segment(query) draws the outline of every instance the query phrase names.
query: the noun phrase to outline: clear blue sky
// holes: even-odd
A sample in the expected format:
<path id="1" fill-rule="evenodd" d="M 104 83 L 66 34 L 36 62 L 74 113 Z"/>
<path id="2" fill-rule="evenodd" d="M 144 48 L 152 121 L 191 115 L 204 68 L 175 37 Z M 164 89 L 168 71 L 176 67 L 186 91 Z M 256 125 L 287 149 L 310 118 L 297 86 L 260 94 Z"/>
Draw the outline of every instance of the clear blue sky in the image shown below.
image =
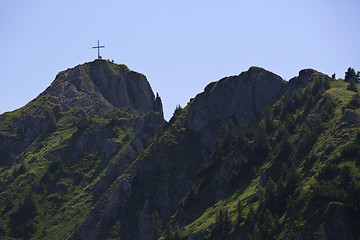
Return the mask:
<path id="1" fill-rule="evenodd" d="M 279 75 L 287 80 L 297 75 L 300 69 L 312 68 L 330 75 L 335 72 L 338 77 L 343 77 L 346 70 L 350 66 L 360 71 L 360 0 L 354 0 L 227 0 L 191 0 L 173 1 L 169 0 L 97 1 L 64 0 L 60 1 L 37 1 L 3 0 L 0 6 L 0 51 L 2 55 L 0 59 L 0 113 L 11 111 L 23 106 L 43 91 L 50 85 L 58 72 L 95 59 L 97 55 L 96 49 L 92 49 L 100 39 L 100 44 L 107 46 L 100 52 L 104 59 L 113 59 L 117 63 L 125 64 L 131 69 L 146 75 L 155 93 L 159 92 L 163 102 L 166 120 L 170 118 L 177 104 L 185 106 L 190 98 L 201 92 L 207 84 L 226 76 L 236 75 L 252 66 L 262 67 Z"/>

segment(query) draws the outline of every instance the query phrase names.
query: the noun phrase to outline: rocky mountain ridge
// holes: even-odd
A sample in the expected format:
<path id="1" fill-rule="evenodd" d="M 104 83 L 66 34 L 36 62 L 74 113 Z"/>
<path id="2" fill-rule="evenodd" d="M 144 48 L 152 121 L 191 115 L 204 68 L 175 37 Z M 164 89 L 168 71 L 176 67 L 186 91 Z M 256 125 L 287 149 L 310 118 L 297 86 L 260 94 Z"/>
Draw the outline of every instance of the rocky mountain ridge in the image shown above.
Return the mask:
<path id="1" fill-rule="evenodd" d="M 49 88 L 44 91 L 41 95 L 48 95 L 56 97 L 61 106 L 65 110 L 75 107 L 84 107 L 90 112 L 96 114 L 108 111 L 115 108 L 131 108 L 138 111 L 142 114 L 153 111 L 163 114 L 161 99 L 157 93 L 156 99 L 154 94 L 145 76 L 139 73 L 130 70 L 124 65 L 118 65 L 105 60 L 95 60 L 95 61 L 81 65 L 75 67 L 59 73 L 54 81 Z"/>
<path id="2" fill-rule="evenodd" d="M 22 109 L 0 116 L 0 211 L 3 217 L 0 223 L 0 236 L 16 239 L 227 239 L 313 239 L 329 239 L 333 236 L 342 236 L 346 239 L 354 239 L 359 222 L 356 214 L 359 206 L 351 201 L 359 196 L 360 189 L 355 180 L 359 178 L 356 159 L 359 139 L 356 134 L 359 122 L 353 120 L 359 117 L 360 101 L 354 91 L 346 89 L 347 83 L 341 80 L 335 80 L 312 69 L 305 69 L 288 82 L 265 69 L 253 67 L 237 76 L 227 77 L 210 84 L 185 107 L 177 109 L 169 122 L 164 121 L 160 96 L 154 95 L 144 75 L 130 71 L 127 67 L 102 60 L 96 60 L 59 73 L 50 87 Z"/>
<path id="3" fill-rule="evenodd" d="M 83 64 L 59 73 L 51 85 L 41 94 L 23 108 L 15 111 L 16 114 L 4 114 L 0 116 L 2 131 L 7 133 L 0 136 L 0 155 L 3 154 L 7 161 L 14 161 L 18 155 L 36 139 L 53 127 L 54 123 L 59 116 L 60 112 L 68 111 L 75 108 L 84 110 L 87 115 L 92 116 L 104 114 L 110 111 L 118 109 L 129 109 L 129 111 L 123 111 L 125 117 L 132 117 L 138 114 L 142 115 L 151 112 L 158 112 L 163 117 L 163 109 L 161 99 L 158 94 L 155 96 L 145 76 L 139 73 L 131 71 L 124 65 L 119 65 L 103 60 L 96 60 L 92 62 Z M 6 122 L 11 122 L 11 124 L 4 124 Z"/>
<path id="4" fill-rule="evenodd" d="M 286 82 L 280 77 L 261 68 L 251 67 L 247 72 L 243 72 L 239 76 L 229 77 L 208 85 L 203 92 L 192 99 L 187 107 L 179 111 L 178 121 L 170 125 L 166 132 L 146 150 L 152 154 L 143 156 L 136 160 L 132 166 L 125 171 L 125 178 L 118 179 L 104 195 L 89 217 L 78 227 L 72 236 L 72 239 L 96 239 L 105 234 L 102 230 L 102 224 L 116 225 L 116 220 L 125 223 L 134 215 L 138 216 L 134 228 L 122 223 L 119 234 L 121 238 L 132 239 L 151 239 L 150 225 L 155 208 L 163 221 L 170 220 L 179 227 L 185 226 L 200 216 L 201 212 L 190 212 L 186 209 L 179 209 L 180 201 L 185 198 L 192 190 L 192 181 L 197 181 L 197 173 L 201 166 L 209 162 L 214 151 L 217 138 L 222 128 L 226 126 L 229 118 L 239 121 L 244 118 L 248 122 L 254 121 L 264 110 L 265 106 L 275 102 L 286 90 Z M 207 203 L 209 207 L 224 197 L 226 192 L 220 187 L 231 173 L 226 170 L 218 174 L 212 182 L 213 188 L 216 189 Z M 128 211 L 132 206 L 126 203 L 132 201 L 135 194 L 139 199 L 139 209 Z M 175 136 L 175 140 L 169 139 L 169 135 Z M 167 176 L 162 176 L 162 172 L 171 174 Z M 191 156 L 187 156 L 184 152 L 191 152 Z M 152 185 L 155 178 L 158 184 Z M 167 182 L 176 182 L 175 186 Z M 183 164 L 190 164 L 184 169 Z M 187 162 L 186 158 L 190 158 L 191 162 Z M 157 197 L 153 199 L 154 191 Z M 204 205 L 203 210 L 207 209 Z"/>

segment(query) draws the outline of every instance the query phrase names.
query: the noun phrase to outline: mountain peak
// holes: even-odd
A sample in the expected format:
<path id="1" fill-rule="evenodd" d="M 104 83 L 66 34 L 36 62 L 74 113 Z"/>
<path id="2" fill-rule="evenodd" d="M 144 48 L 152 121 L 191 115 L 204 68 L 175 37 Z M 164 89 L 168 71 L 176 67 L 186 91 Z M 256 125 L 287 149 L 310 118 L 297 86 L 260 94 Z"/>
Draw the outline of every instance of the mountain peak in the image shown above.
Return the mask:
<path id="1" fill-rule="evenodd" d="M 252 121 L 258 114 L 263 112 L 266 104 L 271 104 L 276 98 L 279 93 L 286 84 L 286 82 L 279 76 L 262 68 L 256 67 L 250 67 L 248 71 L 243 72 L 237 76 L 226 77 L 216 82 L 213 82 L 206 86 L 204 92 L 198 95 L 194 100 L 191 106 L 194 110 L 193 123 L 193 129 L 198 130 L 202 129 L 216 119 L 226 119 L 229 117 L 234 117 L 239 121 L 242 117 L 246 121 Z M 199 123 L 198 118 L 202 119 Z"/>
<path id="2" fill-rule="evenodd" d="M 126 65 L 113 63 L 109 61 L 97 59 L 97 60 L 76 66 L 76 67 L 68 69 L 59 73 L 54 81 L 41 95 L 49 95 L 57 98 L 63 109 L 69 109 L 75 107 L 84 107 L 90 113 L 106 112 L 115 108 L 132 108 L 142 114 L 152 111 L 159 111 L 162 115 L 162 105 L 160 97 L 155 98 L 154 94 L 149 83 L 144 75 L 130 70 Z"/>

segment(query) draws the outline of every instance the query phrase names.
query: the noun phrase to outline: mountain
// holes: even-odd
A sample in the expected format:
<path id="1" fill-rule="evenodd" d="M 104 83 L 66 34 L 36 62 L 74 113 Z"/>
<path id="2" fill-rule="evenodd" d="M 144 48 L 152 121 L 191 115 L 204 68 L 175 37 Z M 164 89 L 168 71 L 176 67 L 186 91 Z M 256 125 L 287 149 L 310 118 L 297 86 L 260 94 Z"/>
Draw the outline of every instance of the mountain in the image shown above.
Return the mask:
<path id="1" fill-rule="evenodd" d="M 1 123 L 1 131 L 7 134 L 1 135 L 1 139 L 0 154 L 10 161 L 14 161 L 18 155 L 36 139 L 44 133 L 51 131 L 61 114 L 70 110 L 78 111 L 81 116 L 87 117 L 100 116 L 115 110 L 128 108 L 134 111 L 121 110 L 124 114 L 129 116 L 143 114 L 150 112 L 157 112 L 163 115 L 161 99 L 158 95 L 155 97 L 149 84 L 144 75 L 131 71 L 124 65 L 118 65 L 102 60 L 96 60 L 86 64 L 76 66 L 75 68 L 60 72 L 51 85 L 35 99 L 24 107 L 12 113 L 3 114 L 0 119 Z"/>
<path id="2" fill-rule="evenodd" d="M 118 65 L 104 60 L 96 60 L 59 73 L 51 85 L 35 99 L 22 108 L 13 112 L 5 113 L 0 116 L 0 182 L 1 219 L 0 235 L 8 237 L 29 239 L 27 238 L 64 239 L 90 211 L 91 207 L 107 185 L 114 181 L 147 145 L 159 127 L 164 124 L 161 99 L 155 96 L 144 75 L 131 71 L 124 65 Z"/>
<path id="3" fill-rule="evenodd" d="M 161 98 L 155 97 L 144 75 L 130 71 L 126 66 L 97 60 L 59 73 L 50 87 L 23 108 L 0 116 L 1 175 L 0 199 L 1 205 L 0 236 L 12 239 L 236 239 L 356 239 L 360 234 L 360 183 L 359 161 L 360 157 L 360 97 L 357 87 L 341 79 L 336 80 L 312 69 L 301 70 L 298 76 L 287 82 L 277 75 L 259 67 L 252 67 L 237 76 L 227 77 L 210 84 L 183 108 L 177 108 L 169 123 L 163 120 Z"/>
<path id="4" fill-rule="evenodd" d="M 89 113 L 96 114 L 103 113 L 115 108 L 131 108 L 138 111 L 142 114 L 153 111 L 162 113 L 162 103 L 158 95 L 156 100 L 151 88 L 144 75 L 131 71 L 124 65 L 118 65 L 102 60 L 96 60 L 87 64 L 79 65 L 74 68 L 59 73 L 54 81 L 49 88 L 44 91 L 40 96 L 45 95 L 54 97 L 61 106 L 62 110 L 67 110 L 76 107 L 84 107 Z"/>

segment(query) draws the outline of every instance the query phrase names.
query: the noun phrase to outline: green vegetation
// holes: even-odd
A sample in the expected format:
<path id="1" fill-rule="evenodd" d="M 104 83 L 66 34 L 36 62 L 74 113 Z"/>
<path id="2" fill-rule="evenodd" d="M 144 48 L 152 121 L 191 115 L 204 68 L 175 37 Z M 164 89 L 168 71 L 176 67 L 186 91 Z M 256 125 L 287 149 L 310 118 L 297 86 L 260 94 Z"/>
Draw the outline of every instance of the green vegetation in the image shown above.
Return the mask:
<path id="1" fill-rule="evenodd" d="M 359 83 L 360 73 L 359 71 L 357 74 L 356 74 L 355 70 L 352 68 L 350 66 L 345 74 L 345 79 L 343 79 L 347 82 L 349 82 L 353 80 L 355 83 Z"/>
<path id="2" fill-rule="evenodd" d="M 1 115 L 1 135 L 10 137 L 15 142 L 25 138 L 29 145 L 24 147 L 19 157 L 9 165 L 4 164 L 1 173 L 0 210 L 2 218 L 0 222 L 0 236 L 7 236 L 18 239 L 42 238 L 49 239 L 63 239 L 70 234 L 79 223 L 88 215 L 95 200 L 94 187 L 101 177 L 106 166 L 124 150 L 134 137 L 134 126 L 136 118 L 121 118 L 123 110 L 113 111 L 101 117 L 90 117 L 83 109 L 74 109 L 64 112 L 50 99 L 44 96 L 37 99 L 19 110 Z M 107 144 L 111 150 L 103 149 L 102 144 Z M 35 129 L 35 122 L 41 125 L 41 129 Z M 18 122 L 18 128 L 13 129 L 14 123 Z M 8 163 L 12 160 L 1 158 Z M 25 133 L 23 129 L 29 129 Z"/>

